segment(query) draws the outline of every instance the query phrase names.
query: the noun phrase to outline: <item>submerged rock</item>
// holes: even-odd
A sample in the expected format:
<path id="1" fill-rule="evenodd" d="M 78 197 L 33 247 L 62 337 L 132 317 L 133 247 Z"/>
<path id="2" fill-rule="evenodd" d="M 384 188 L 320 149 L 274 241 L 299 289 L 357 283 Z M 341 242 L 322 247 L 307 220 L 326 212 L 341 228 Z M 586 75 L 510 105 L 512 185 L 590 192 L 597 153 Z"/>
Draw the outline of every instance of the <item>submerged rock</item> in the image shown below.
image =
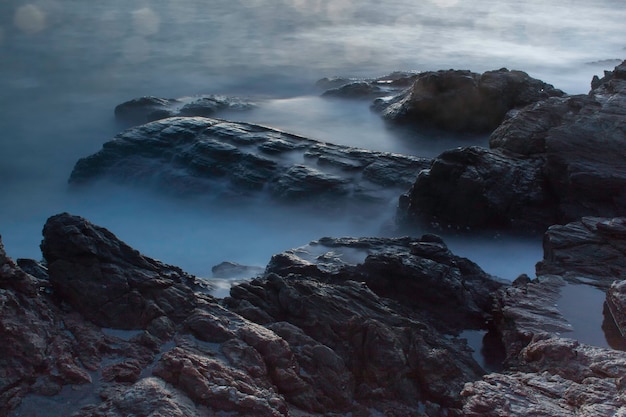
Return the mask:
<path id="1" fill-rule="evenodd" d="M 253 102 L 238 98 L 215 95 L 188 97 L 176 99 L 169 99 L 147 96 L 133 99 L 116 106 L 114 113 L 117 120 L 127 126 L 138 125 L 157 120 L 177 116 L 198 116 L 207 117 L 212 116 L 221 111 L 239 111 L 252 109 L 257 105 Z"/>
<path id="2" fill-rule="evenodd" d="M 102 151 L 77 161 L 69 180 L 71 184 L 89 183 L 99 178 L 128 183 L 138 183 L 179 195 L 200 195 L 215 198 L 255 198 L 267 196 L 276 201 L 293 202 L 302 201 L 329 207 L 341 207 L 349 204 L 388 203 L 413 182 L 419 171 L 428 165 L 429 159 L 381 152 L 376 152 L 319 142 L 258 125 L 195 117 L 178 117 L 158 121 L 127 130 L 103 145 Z"/>
<path id="3" fill-rule="evenodd" d="M 489 150 L 472 147 L 448 151 L 435 158 L 430 168 L 421 172 L 409 193 L 402 198 L 400 214 L 404 220 L 472 228 L 490 228 L 544 231 L 549 226 L 574 221 L 584 216 L 616 217 L 626 214 L 626 85 L 623 68 L 624 64 L 619 66 L 587 95 L 555 97 L 510 112 L 505 120 L 491 136 Z"/>
<path id="4" fill-rule="evenodd" d="M 320 79 L 316 84 L 319 88 L 325 89 L 322 96 L 327 97 L 334 97 L 350 99 L 371 99 L 376 97 L 387 96 L 398 93 L 413 84 L 419 74 L 412 72 L 394 72 L 385 76 L 373 79 L 344 78 L 340 77 Z"/>
<path id="5" fill-rule="evenodd" d="M 496 128 L 502 121 L 509 110 L 522 107 L 553 96 L 561 96 L 565 94 L 551 85 L 531 77 L 524 72 L 501 69 L 480 74 L 464 70 L 445 70 L 420 73 L 411 87 L 397 97 L 377 100 L 373 108 L 378 109 L 386 119 L 406 123 L 416 123 L 446 130 L 457 131 L 488 132 Z"/>

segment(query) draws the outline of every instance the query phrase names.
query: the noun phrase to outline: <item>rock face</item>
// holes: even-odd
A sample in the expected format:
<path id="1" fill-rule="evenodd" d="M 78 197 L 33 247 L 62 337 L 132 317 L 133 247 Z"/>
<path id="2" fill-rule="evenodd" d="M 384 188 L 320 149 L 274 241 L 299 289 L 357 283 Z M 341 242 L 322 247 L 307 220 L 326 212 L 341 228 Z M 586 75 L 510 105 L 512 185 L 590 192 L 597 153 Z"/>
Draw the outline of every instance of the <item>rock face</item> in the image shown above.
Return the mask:
<path id="1" fill-rule="evenodd" d="M 542 275 L 551 274 L 558 274 L 571 282 L 591 284 L 606 289 L 616 280 L 623 280 L 626 275 L 626 218 L 607 218 L 585 217 L 578 221 L 562 226 L 556 225 L 549 228 L 544 236 L 544 260 L 537 265 L 537 273 Z"/>
<path id="2" fill-rule="evenodd" d="M 70 177 L 70 183 L 77 184 L 104 178 L 129 183 L 139 183 L 181 195 L 202 195 L 217 198 L 256 198 L 267 195 L 279 202 L 292 202 L 304 201 L 308 204 L 337 207 L 348 204 L 388 203 L 412 183 L 420 170 L 428 165 L 428 159 L 365 150 L 323 143 L 257 125 L 196 117 L 179 117 L 161 120 L 127 130 L 105 144 L 100 152 L 78 161 Z"/>
<path id="3" fill-rule="evenodd" d="M 602 80 L 597 81 L 590 95 L 555 97 L 509 112 L 507 119 L 492 133 L 489 150 L 472 147 L 457 149 L 445 152 L 435 159 L 429 170 L 422 171 L 409 193 L 401 199 L 400 216 L 405 220 L 473 228 L 490 228 L 544 231 L 550 225 L 571 222 L 585 216 L 617 217 L 626 214 L 626 137 L 626 79 L 624 62 Z"/>
<path id="4" fill-rule="evenodd" d="M 453 70 L 420 73 L 411 88 L 396 97 L 378 100 L 375 104 L 375 108 L 379 109 L 384 117 L 395 122 L 416 123 L 453 131 L 489 132 L 500 124 L 509 110 L 522 107 L 550 97 L 563 96 L 563 92 L 539 80 L 532 78 L 522 71 L 510 71 L 505 69 L 478 74 L 469 71 Z"/>
<path id="5" fill-rule="evenodd" d="M 491 374 L 484 377 L 482 381 L 467 384 L 462 393 L 464 399 L 463 416 L 472 417 L 494 417 L 498 416 L 527 417 L 567 417 L 618 416 L 626 412 L 626 400 L 624 396 L 623 377 L 626 371 L 626 353 L 587 346 L 572 340 L 551 337 L 546 339 L 536 339 L 524 349 L 521 355 L 524 365 L 520 371 L 507 374 Z"/>
<path id="6" fill-rule="evenodd" d="M 477 380 L 484 372 L 474 360 L 465 340 L 457 337 L 460 330 L 483 322 L 489 316 L 490 292 L 501 286 L 468 260 L 452 255 L 440 239 L 429 235 L 421 239 L 323 239 L 315 243 L 316 261 L 306 261 L 301 249 L 276 256 L 263 277 L 233 288 L 230 297 L 221 301 L 210 296 L 201 281 L 173 267 L 141 255 L 106 230 L 66 213 L 51 217 L 45 225 L 42 246 L 46 265 L 22 261 L 41 278 L 25 273 L 0 250 L 0 334 L 5 342 L 0 347 L 0 411 L 6 416 L 32 415 L 116 416 L 145 415 L 200 416 L 228 413 L 244 416 L 332 415 L 336 414 L 420 416 L 420 404 L 425 404 L 435 417 L 462 406 L 459 393 L 465 382 Z M 458 322 L 431 299 L 441 290 L 454 299 L 447 304 L 459 309 Z"/>
<path id="7" fill-rule="evenodd" d="M 107 230 L 93 225 L 82 218 L 61 214 L 50 218 L 43 229 L 42 253 L 47 262 L 50 282 L 55 293 L 89 320 L 100 326 L 129 330 L 144 329 L 154 321 L 166 317 L 180 319 L 187 316 L 195 307 L 192 287 L 196 285 L 195 278 L 177 268 L 143 256 L 119 240 Z"/>
<path id="8" fill-rule="evenodd" d="M 217 112 L 230 111 L 239 111 L 251 109 L 255 107 L 255 103 L 238 98 L 215 95 L 190 97 L 175 99 L 169 99 L 147 96 L 133 99 L 116 106 L 114 113 L 117 120 L 126 126 L 139 125 L 149 122 L 170 117 L 179 116 L 197 116 L 206 117 L 215 116 Z"/>
<path id="9" fill-rule="evenodd" d="M 265 271 L 284 276 L 288 274 L 312 278 L 330 283 L 340 283 L 348 281 L 362 282 L 379 296 L 394 300 L 419 312 L 437 328 L 447 331 L 455 332 L 470 328 L 483 328 L 489 319 L 493 300 L 491 295 L 503 284 L 486 273 L 470 260 L 453 255 L 439 237 L 434 235 L 426 235 L 421 238 L 323 238 L 308 245 L 273 256 Z"/>

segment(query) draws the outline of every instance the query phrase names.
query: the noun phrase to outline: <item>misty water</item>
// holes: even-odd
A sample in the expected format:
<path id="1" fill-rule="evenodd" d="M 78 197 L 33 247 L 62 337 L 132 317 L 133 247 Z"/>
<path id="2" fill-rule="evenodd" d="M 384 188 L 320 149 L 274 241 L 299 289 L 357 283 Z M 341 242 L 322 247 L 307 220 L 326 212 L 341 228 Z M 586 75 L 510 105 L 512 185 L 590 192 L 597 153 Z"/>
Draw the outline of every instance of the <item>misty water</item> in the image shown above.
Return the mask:
<path id="1" fill-rule="evenodd" d="M 369 108 L 369 103 L 322 99 L 315 80 L 329 76 L 377 77 L 398 70 L 422 71 L 455 68 L 480 72 L 503 67 L 522 70 L 569 93 L 587 93 L 592 76 L 613 68 L 626 54 L 623 32 L 626 13 L 623 0 L 566 0 L 562 1 L 372 0 L 173 0 L 88 2 L 75 0 L 4 0 L 0 4 L 0 232 L 9 256 L 40 258 L 41 229 L 48 216 L 65 210 L 105 227 L 143 253 L 201 276 L 211 276 L 211 266 L 226 260 L 264 266 L 272 254 L 324 236 L 361 236 L 385 234 L 394 214 L 394 202 L 379 216 L 334 217 L 322 212 L 312 214 L 270 206 L 231 206 L 200 200 L 169 199 L 154 192 L 121 186 L 96 187 L 78 192 L 69 190 L 66 182 L 76 160 L 97 151 L 120 130 L 112 115 L 115 105 L 139 96 L 179 97 L 200 94 L 225 94 L 261 100 L 257 110 L 227 116 L 232 119 L 256 122 L 320 140 L 378 150 L 433 156 L 448 148 L 468 144 L 487 144 L 487 137 L 466 137 L 390 129 Z M 534 265 L 542 256 L 540 240 L 491 236 L 448 238 L 453 251 L 477 261 L 486 271 L 512 280 L 521 273 L 534 274 Z"/>

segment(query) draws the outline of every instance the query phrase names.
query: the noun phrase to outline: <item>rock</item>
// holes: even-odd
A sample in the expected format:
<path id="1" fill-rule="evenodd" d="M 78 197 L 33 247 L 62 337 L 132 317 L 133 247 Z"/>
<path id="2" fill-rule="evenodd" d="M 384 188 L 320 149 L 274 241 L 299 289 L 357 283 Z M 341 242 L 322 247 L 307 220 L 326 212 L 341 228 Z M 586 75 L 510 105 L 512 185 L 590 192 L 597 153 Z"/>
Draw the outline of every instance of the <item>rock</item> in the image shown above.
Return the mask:
<path id="1" fill-rule="evenodd" d="M 432 319 L 432 324 L 436 327 L 454 331 L 470 328 L 484 328 L 492 305 L 491 294 L 503 285 L 467 259 L 453 255 L 438 236 L 426 235 L 421 238 L 323 238 L 306 246 L 274 255 L 265 270 L 283 275 L 293 274 L 332 283 L 351 281 L 362 282 L 379 296 L 395 300 Z"/>
<path id="2" fill-rule="evenodd" d="M 626 218 L 610 218 L 584 217 L 579 221 L 573 222 L 563 226 L 557 225 L 550 227 L 544 236 L 544 258 L 537 266 L 537 274 L 557 274 L 572 282 L 590 284 L 606 289 L 616 280 L 623 280 L 626 274 Z"/>
<path id="3" fill-rule="evenodd" d="M 622 337 L 626 337 L 626 281 L 622 280 L 623 281 L 615 281 L 611 286 L 607 292 L 606 301 L 606 306 L 607 306 L 611 316 L 619 330 Z"/>
<path id="4" fill-rule="evenodd" d="M 574 221 L 584 216 L 617 217 L 626 215 L 626 166 L 622 163 L 626 157 L 626 81 L 622 75 L 621 64 L 586 96 L 555 97 L 509 112 L 507 119 L 492 133 L 489 150 L 470 147 L 445 152 L 435 159 L 430 168 L 421 172 L 409 193 L 401 199 L 400 217 L 406 220 L 462 227 L 528 230 L 542 232 L 549 226 Z"/>
<path id="5" fill-rule="evenodd" d="M 520 372 L 505 374 L 491 374 L 484 377 L 482 381 L 468 383 L 463 390 L 464 401 L 463 416 L 538 416 L 590 416 L 599 416 L 620 415 L 626 412 L 626 400 L 623 394 L 623 376 L 626 369 L 626 353 L 583 345 L 571 340 L 559 338 L 539 338 L 525 348 L 522 354 L 525 368 Z"/>
<path id="6" fill-rule="evenodd" d="M 488 132 L 496 128 L 502 121 L 509 110 L 520 107 L 554 96 L 563 96 L 563 92 L 539 80 L 532 78 L 522 71 L 510 71 L 505 69 L 478 74 L 469 71 L 453 70 L 420 73 L 411 88 L 390 100 L 378 100 L 374 107 L 382 112 L 383 117 L 396 122 L 411 123 L 433 126 L 444 130 L 457 131 Z"/>
<path id="7" fill-rule="evenodd" d="M 373 79 L 344 78 L 340 77 L 328 78 L 321 79 L 316 83 L 317 87 L 325 90 L 322 95 L 325 97 L 335 97 L 349 99 L 370 99 L 378 97 L 394 95 L 413 84 L 418 75 L 417 73 L 409 72 L 394 72 L 385 76 Z"/>
<path id="8" fill-rule="evenodd" d="M 429 159 L 379 152 L 374 152 L 319 142 L 257 125 L 229 122 L 214 119 L 178 117 L 158 121 L 127 130 L 105 144 L 100 152 L 78 161 L 70 177 L 70 184 L 83 184 L 102 178 L 121 182 L 146 184 L 167 192 L 186 195 L 203 195 L 218 198 L 250 199 L 265 193 L 278 202 L 300 202 L 327 207 L 342 207 L 351 203 L 362 205 L 387 204 L 413 182 L 418 172 L 429 164 Z"/>
<path id="9" fill-rule="evenodd" d="M 417 222 L 436 228 L 452 227 L 462 230 L 485 229 L 514 229 L 528 231 L 543 231 L 543 227 L 553 224 L 557 216 L 550 187 L 546 184 L 541 172 L 542 160 L 535 158 L 513 158 L 503 153 L 491 151 L 479 147 L 455 148 L 436 157 L 429 169 L 421 171 L 409 192 L 400 198 L 399 221 L 407 223 Z"/>
<path id="10" fill-rule="evenodd" d="M 195 278 L 174 267 L 146 257 L 119 240 L 107 230 L 93 225 L 84 219 L 65 213 L 49 218 L 43 230 L 42 252 L 47 262 L 50 282 L 54 291 L 75 309 L 99 326 L 123 329 L 144 329 L 154 320 L 165 315 L 175 321 L 185 318 L 195 306 L 192 287 L 195 282 Z"/>
<path id="11" fill-rule="evenodd" d="M 238 98 L 215 95 L 208 95 L 204 96 L 188 97 L 176 99 L 169 99 L 147 96 L 133 99 L 116 106 L 114 113 L 117 120 L 127 126 L 140 125 L 149 122 L 170 117 L 179 116 L 200 116 L 205 117 L 212 116 L 221 111 L 235 111 L 248 110 L 255 107 L 255 103 Z"/>

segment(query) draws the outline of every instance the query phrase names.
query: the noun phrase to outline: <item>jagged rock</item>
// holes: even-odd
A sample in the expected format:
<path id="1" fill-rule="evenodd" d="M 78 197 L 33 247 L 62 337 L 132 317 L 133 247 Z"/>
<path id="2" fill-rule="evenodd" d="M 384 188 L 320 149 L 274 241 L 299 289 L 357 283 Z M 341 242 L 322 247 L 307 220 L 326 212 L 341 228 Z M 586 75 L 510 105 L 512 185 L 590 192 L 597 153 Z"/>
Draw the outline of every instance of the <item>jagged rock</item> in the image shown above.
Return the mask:
<path id="1" fill-rule="evenodd" d="M 585 216 L 616 217 L 626 215 L 626 144 L 626 91 L 625 62 L 619 66 L 586 96 L 554 97 L 508 113 L 507 118 L 490 137 L 490 151 L 473 147 L 445 152 L 434 160 L 430 168 L 421 172 L 409 193 L 401 199 L 401 217 L 406 220 L 462 227 L 531 230 L 542 232 L 551 225 L 571 222 Z"/>
<path id="2" fill-rule="evenodd" d="M 229 308 L 251 319 L 267 325 L 277 322 L 287 322 L 301 329 L 308 337 L 333 350 L 353 374 L 355 389 L 355 401 L 380 410 L 382 406 L 400 411 L 410 407 L 416 407 L 419 401 L 430 400 L 448 407 L 458 406 L 457 395 L 462 380 L 478 378 L 482 372 L 460 340 L 442 336 L 426 323 L 401 315 L 362 284 L 352 281 L 346 281 L 341 284 L 330 284 L 293 275 L 284 278 L 272 273 L 265 277 L 231 288 L 231 297 L 225 300 Z M 346 384 L 335 388 L 339 391 L 347 389 Z M 289 336 L 289 340 L 293 342 L 295 336 Z M 411 415 L 404 412 L 397 415 Z M 283 325 L 282 330 L 289 330 Z"/>
<path id="3" fill-rule="evenodd" d="M 626 398 L 624 394 L 623 377 L 626 371 L 626 353 L 584 345 L 572 340 L 551 337 L 536 339 L 522 351 L 523 371 L 506 374 L 489 374 L 480 381 L 467 384 L 463 390 L 464 402 L 463 415 L 469 417 L 494 417 L 498 416 L 527 417 L 553 416 L 566 417 L 583 416 L 588 417 L 622 415 L 626 412 Z"/>
<path id="4" fill-rule="evenodd" d="M 101 178 L 131 183 L 141 183 L 174 193 L 236 198 L 250 198 L 266 193 L 275 200 L 283 202 L 304 201 L 332 207 L 340 207 L 351 202 L 359 204 L 388 203 L 413 182 L 419 170 L 428 165 L 429 159 L 370 151 L 319 142 L 257 125 L 202 118 L 185 118 L 179 117 L 162 120 L 127 130 L 105 144 L 100 152 L 78 161 L 70 177 L 70 184 L 86 183 Z"/>
<path id="5" fill-rule="evenodd" d="M 149 122 L 170 117 L 179 116 L 200 116 L 204 117 L 213 116 L 220 111 L 233 110 L 249 110 L 256 105 L 252 102 L 237 98 L 217 95 L 189 97 L 175 99 L 169 99 L 147 96 L 133 99 L 116 106 L 114 113 L 117 120 L 128 126 L 139 125 Z"/>
<path id="6" fill-rule="evenodd" d="M 328 282 L 344 282 L 350 280 L 364 283 L 379 296 L 395 300 L 412 309 L 435 318 L 432 324 L 449 329 L 481 328 L 489 317 L 492 301 L 491 295 L 503 284 L 484 272 L 475 264 L 467 259 L 453 255 L 441 239 L 434 235 L 426 235 L 421 238 L 323 238 L 306 246 L 274 255 L 265 270 L 283 275 L 295 274 Z"/>
<path id="7" fill-rule="evenodd" d="M 519 354 L 530 342 L 535 335 L 556 334 L 572 332 L 572 327 L 558 309 L 557 302 L 560 298 L 561 289 L 566 283 L 560 276 L 552 275 L 543 275 L 529 282 L 517 282 L 512 286 L 502 288 L 497 295 L 493 310 L 494 318 L 493 322 L 506 350 L 506 361 L 510 367 L 517 363 Z"/>
<path id="8" fill-rule="evenodd" d="M 383 117 L 389 120 L 422 124 L 453 131 L 489 132 L 499 125 L 508 111 L 554 96 L 562 96 L 563 92 L 542 81 L 532 78 L 522 71 L 510 71 L 505 68 L 480 74 L 461 70 L 451 70 L 420 73 L 411 88 L 391 99 L 378 100 L 374 107 L 382 112 Z"/>
<path id="9" fill-rule="evenodd" d="M 550 227 L 544 236 L 544 258 L 537 266 L 537 274 L 557 274 L 572 282 L 592 284 L 606 289 L 616 280 L 622 280 L 626 275 L 626 218 L 610 218 L 584 217 L 579 221 L 573 222 L 563 226 L 557 225 Z"/>
<path id="10" fill-rule="evenodd" d="M 84 219 L 64 213 L 50 218 L 44 227 L 41 248 L 47 262 L 50 282 L 56 294 L 87 318 L 100 326 L 124 329 L 144 329 L 154 320 L 164 315 L 176 321 L 186 317 L 195 306 L 192 288 L 196 279 L 180 269 L 146 257 L 119 240 L 107 230 L 93 225 Z"/>

